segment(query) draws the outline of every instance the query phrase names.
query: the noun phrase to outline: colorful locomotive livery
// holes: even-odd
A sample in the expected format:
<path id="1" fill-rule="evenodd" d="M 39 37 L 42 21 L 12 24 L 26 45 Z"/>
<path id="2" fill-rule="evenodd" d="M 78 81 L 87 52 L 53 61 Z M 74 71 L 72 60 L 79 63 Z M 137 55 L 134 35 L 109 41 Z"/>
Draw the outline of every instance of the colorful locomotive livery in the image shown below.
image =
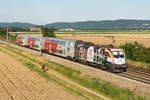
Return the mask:
<path id="1" fill-rule="evenodd" d="M 126 71 L 127 67 L 126 65 L 125 54 L 123 50 L 122 49 L 105 47 L 106 46 L 100 46 L 92 44 L 90 44 L 87 42 L 82 41 L 80 40 L 66 39 L 52 38 L 44 37 L 32 36 L 22 35 L 18 35 L 16 38 L 16 43 L 19 45 L 25 46 L 31 48 L 38 50 L 41 50 L 42 52 L 46 52 L 48 53 L 57 55 L 68 58 L 68 59 L 84 63 L 85 64 L 95 64 L 97 67 L 106 69 L 112 72 L 119 72 Z"/>

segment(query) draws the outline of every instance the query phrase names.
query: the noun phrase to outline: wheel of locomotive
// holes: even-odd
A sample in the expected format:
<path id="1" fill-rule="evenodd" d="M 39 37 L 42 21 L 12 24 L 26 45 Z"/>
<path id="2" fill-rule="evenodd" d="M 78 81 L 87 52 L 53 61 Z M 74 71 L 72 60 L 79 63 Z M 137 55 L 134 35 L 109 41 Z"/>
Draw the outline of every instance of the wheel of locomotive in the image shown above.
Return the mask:
<path id="1" fill-rule="evenodd" d="M 123 72 L 126 72 L 127 70 L 127 68 L 125 68 L 124 67 Z"/>
<path id="2" fill-rule="evenodd" d="M 105 67 L 102 65 L 97 66 L 102 70 L 104 70 Z"/>
<path id="3" fill-rule="evenodd" d="M 32 45 L 30 45 L 30 48 L 32 48 Z"/>
<path id="4" fill-rule="evenodd" d="M 70 60 L 72 61 L 76 60 L 74 58 L 70 57 Z"/>
<path id="5" fill-rule="evenodd" d="M 101 64 L 100 65 L 99 63 L 98 68 L 102 70 L 106 70 L 107 71 L 109 69 L 105 68 L 107 67 Z"/>
<path id="6" fill-rule="evenodd" d="M 113 74 L 114 70 L 114 65 L 110 65 L 107 69 L 108 72 L 112 72 Z"/>
<path id="7" fill-rule="evenodd" d="M 83 64 L 86 65 L 87 65 L 87 64 L 86 60 L 83 60 Z"/>
<path id="8" fill-rule="evenodd" d="M 86 61 L 86 64 L 89 65 L 89 63 L 90 62 Z"/>
<path id="9" fill-rule="evenodd" d="M 78 59 L 77 62 L 81 63 L 82 62 L 81 59 Z"/>
<path id="10" fill-rule="evenodd" d="M 125 67 L 124 72 L 126 72 L 128 67 L 128 64 L 125 64 Z"/>
<path id="11" fill-rule="evenodd" d="M 67 60 L 70 60 L 70 58 L 71 57 L 67 56 Z"/>

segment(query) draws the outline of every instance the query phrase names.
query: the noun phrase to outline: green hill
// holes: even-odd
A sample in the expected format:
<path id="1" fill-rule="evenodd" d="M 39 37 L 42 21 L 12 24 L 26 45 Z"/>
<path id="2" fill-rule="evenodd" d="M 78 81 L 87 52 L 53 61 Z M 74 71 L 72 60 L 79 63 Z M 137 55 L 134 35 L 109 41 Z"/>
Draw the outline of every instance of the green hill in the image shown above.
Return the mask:
<path id="1" fill-rule="evenodd" d="M 71 28 L 80 29 L 87 30 L 85 29 L 94 30 L 107 29 L 111 29 L 109 30 L 114 29 L 150 29 L 150 20 L 128 20 L 125 19 L 121 20 L 111 20 L 95 21 L 91 21 L 75 22 L 58 22 L 44 25 L 44 26 L 51 27 L 55 27 L 57 29 L 64 29 Z M 10 26 L 17 27 L 33 27 L 37 26 L 35 24 L 25 23 L 15 22 L 9 23 L 5 22 L 4 24 L 4 22 L 0 22 L 0 27 L 6 27 Z"/>
<path id="2" fill-rule="evenodd" d="M 77 22 L 59 22 L 45 25 L 49 27 L 54 27 L 58 29 L 65 29 L 69 28 L 82 29 L 93 29 L 91 30 L 98 29 L 96 30 L 101 29 L 150 29 L 150 20 L 106 20 L 102 21 L 93 21 Z"/>

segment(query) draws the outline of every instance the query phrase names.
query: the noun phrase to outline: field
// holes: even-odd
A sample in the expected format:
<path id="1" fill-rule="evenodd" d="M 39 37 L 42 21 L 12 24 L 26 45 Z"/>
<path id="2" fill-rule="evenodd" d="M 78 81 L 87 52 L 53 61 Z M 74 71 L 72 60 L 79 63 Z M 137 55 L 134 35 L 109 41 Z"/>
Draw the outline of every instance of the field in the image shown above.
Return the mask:
<path id="1" fill-rule="evenodd" d="M 106 45 L 111 44 L 113 40 L 111 37 L 113 36 L 115 41 L 114 45 L 117 46 L 118 46 L 127 42 L 134 42 L 136 41 L 145 45 L 146 47 L 150 47 L 150 41 L 149 43 L 150 37 L 150 30 L 76 30 L 73 36 L 72 32 L 68 31 L 61 31 L 57 30 L 59 31 L 55 31 L 56 36 L 60 38 L 76 39 L 81 40 L 82 40 L 95 43 L 95 44 Z M 28 32 L 25 32 L 26 35 L 41 36 L 42 36 L 42 35 L 38 33 L 38 35 L 35 31 L 35 33 L 28 34 Z M 15 34 L 19 34 L 16 32 L 16 33 L 14 32 Z M 20 33 L 23 34 L 25 33 Z"/>
<path id="2" fill-rule="evenodd" d="M 57 37 L 62 38 L 75 39 L 82 40 L 95 43 L 95 44 L 106 45 L 110 44 L 114 41 L 113 40 L 111 37 L 113 36 L 115 40 L 115 41 L 114 45 L 117 46 L 122 45 L 120 44 L 124 44 L 128 42 L 134 42 L 136 41 L 143 44 L 145 45 L 143 46 L 150 47 L 150 41 L 149 43 L 150 38 L 150 34 L 74 34 L 76 35 L 68 34 L 56 34 Z"/>
<path id="3" fill-rule="evenodd" d="M 0 100 L 26 100 L 24 99 L 33 100 L 71 100 L 84 99 L 82 98 L 77 98 L 76 95 L 74 95 L 65 90 L 66 89 L 59 86 L 55 83 L 54 82 L 50 82 L 39 76 L 38 74 L 34 73 L 27 68 L 19 62 L 15 60 L 15 59 L 0 51 L 0 62 L 1 60 L 0 67 Z"/>
<path id="4" fill-rule="evenodd" d="M 75 30 L 75 32 L 73 33 L 80 34 L 150 34 L 150 30 Z M 73 32 L 69 31 L 64 31 L 58 30 L 54 32 L 57 34 L 69 34 Z"/>

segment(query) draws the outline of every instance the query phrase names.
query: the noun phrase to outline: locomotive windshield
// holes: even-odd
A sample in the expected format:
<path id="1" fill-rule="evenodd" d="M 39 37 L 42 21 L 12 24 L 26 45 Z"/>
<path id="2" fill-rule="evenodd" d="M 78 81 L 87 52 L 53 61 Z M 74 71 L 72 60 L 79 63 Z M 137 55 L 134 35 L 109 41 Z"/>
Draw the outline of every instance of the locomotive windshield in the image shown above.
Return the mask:
<path id="1" fill-rule="evenodd" d="M 124 52 L 120 51 L 113 51 L 112 53 L 115 59 L 116 58 L 124 58 Z"/>

